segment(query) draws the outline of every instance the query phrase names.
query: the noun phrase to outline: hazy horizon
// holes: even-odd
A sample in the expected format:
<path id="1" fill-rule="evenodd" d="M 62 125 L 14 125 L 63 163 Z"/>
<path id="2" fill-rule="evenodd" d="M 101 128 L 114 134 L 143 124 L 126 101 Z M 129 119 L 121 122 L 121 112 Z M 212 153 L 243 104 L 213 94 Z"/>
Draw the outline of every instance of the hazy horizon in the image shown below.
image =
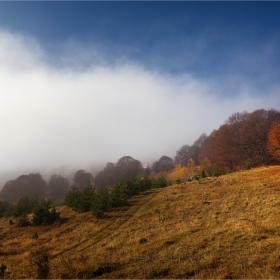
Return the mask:
<path id="1" fill-rule="evenodd" d="M 0 114 L 2 131 L 0 141 L 1 156 L 0 187 L 9 175 L 25 172 L 47 173 L 54 169 L 63 170 L 63 165 L 75 169 L 103 168 L 106 162 L 115 162 L 123 156 L 129 156 L 149 164 L 165 155 L 173 158 L 180 147 L 186 144 L 190 145 L 203 133 L 209 134 L 220 126 L 232 113 L 246 111 L 250 112 L 262 108 L 280 110 L 279 54 L 280 36 L 279 2 L 104 2 L 0 2 L 0 68 L 1 90 Z"/>

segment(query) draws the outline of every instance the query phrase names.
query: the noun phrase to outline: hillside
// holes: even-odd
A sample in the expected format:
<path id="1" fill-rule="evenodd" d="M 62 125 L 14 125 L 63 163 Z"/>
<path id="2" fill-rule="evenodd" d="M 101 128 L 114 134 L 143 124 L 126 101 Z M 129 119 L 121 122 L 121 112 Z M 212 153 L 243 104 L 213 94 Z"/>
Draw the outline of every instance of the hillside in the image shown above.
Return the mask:
<path id="1" fill-rule="evenodd" d="M 51 256 L 50 264 L 51 270 L 49 278 L 252 278 L 280 278 L 280 166 L 266 167 L 233 173 L 216 178 L 204 178 L 199 185 L 197 181 L 181 185 L 176 185 L 161 189 L 153 189 L 131 199 L 129 206 L 115 209 L 107 213 L 103 219 L 96 219 L 90 213 L 78 214 L 64 206 L 56 208 L 61 214 L 61 221 L 51 226 L 19 228 L 14 224 L 10 225 L 9 220 L 2 218 L 0 222 L 0 234 L 2 246 L 0 250 L 0 262 L 7 266 L 5 278 L 36 278 L 36 268 L 30 264 L 30 251 L 46 246 Z M 39 239 L 31 238 L 36 231 Z"/>

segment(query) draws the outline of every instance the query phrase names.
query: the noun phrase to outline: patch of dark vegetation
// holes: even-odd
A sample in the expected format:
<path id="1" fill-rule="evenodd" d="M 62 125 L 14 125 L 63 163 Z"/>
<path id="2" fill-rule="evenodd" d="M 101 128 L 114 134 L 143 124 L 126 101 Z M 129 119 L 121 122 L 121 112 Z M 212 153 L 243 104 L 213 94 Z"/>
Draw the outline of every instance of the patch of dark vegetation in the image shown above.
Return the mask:
<path id="1" fill-rule="evenodd" d="M 106 213 L 113 209 L 126 206 L 130 207 L 136 203 L 140 203 L 139 195 L 152 189 L 164 188 L 168 186 L 168 183 L 164 176 L 151 180 L 146 176 L 132 176 L 116 183 L 113 188 L 94 188 L 91 184 L 83 189 L 82 190 L 75 186 L 70 189 L 65 198 L 64 202 L 66 206 L 80 213 L 86 212 L 90 212 L 97 218 L 104 218 Z M 127 201 L 130 199 L 132 201 Z"/>
<path id="2" fill-rule="evenodd" d="M 237 277 L 232 276 L 234 275 L 228 274 L 224 276 L 224 279 L 237 279 Z"/>
<path id="3" fill-rule="evenodd" d="M 120 264 L 116 263 L 111 263 L 113 264 L 108 264 L 100 265 L 98 268 L 91 272 L 91 278 L 94 277 L 98 277 L 103 275 L 104 274 L 113 272 L 117 270 L 118 268 L 119 270 Z"/>
<path id="4" fill-rule="evenodd" d="M 149 241 L 145 238 L 142 238 L 139 240 L 139 244 L 144 244 L 148 242 Z"/>
<path id="5" fill-rule="evenodd" d="M 0 255 L 5 257 L 9 256 L 18 255 L 18 250 L 10 250 L 6 251 L 2 250 L 1 251 Z"/>
<path id="6" fill-rule="evenodd" d="M 189 278 L 195 276 L 197 274 L 197 270 L 191 270 L 185 273 L 184 274 L 183 278 Z"/>
<path id="7" fill-rule="evenodd" d="M 259 241 L 268 239 L 268 236 L 262 235 L 258 237 L 257 240 Z"/>
<path id="8" fill-rule="evenodd" d="M 149 274 L 149 278 L 161 278 L 165 276 L 168 276 L 169 274 L 170 269 L 168 268 L 158 271 L 152 271 L 150 275 Z"/>
<path id="9" fill-rule="evenodd" d="M 172 245 L 177 241 L 173 240 L 169 240 L 165 242 L 165 245 L 170 246 L 168 245 Z"/>
<path id="10" fill-rule="evenodd" d="M 13 217 L 17 219 L 17 226 L 21 227 L 25 227 L 31 225 L 36 225 L 34 226 L 42 225 L 46 226 L 52 224 L 60 218 L 60 215 L 52 204 L 50 200 L 43 199 L 39 201 L 36 195 L 35 198 L 31 199 L 27 196 L 20 199 L 17 204 L 14 204 L 6 202 L 0 201 L 0 211 L 2 208 L 1 216 L 9 217 Z M 28 215 L 34 213 L 30 222 Z M 12 225 L 15 223 L 10 219 L 8 224 Z"/>

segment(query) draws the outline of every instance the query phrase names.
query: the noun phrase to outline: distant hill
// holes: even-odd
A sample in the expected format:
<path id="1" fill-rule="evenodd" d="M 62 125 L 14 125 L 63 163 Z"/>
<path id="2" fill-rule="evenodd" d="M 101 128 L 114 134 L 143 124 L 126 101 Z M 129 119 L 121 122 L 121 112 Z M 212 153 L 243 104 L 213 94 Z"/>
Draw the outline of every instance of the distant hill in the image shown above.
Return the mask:
<path id="1" fill-rule="evenodd" d="M 0 221 L 0 234 L 2 247 L 0 249 L 0 262 L 7 266 L 5 278 L 37 278 L 36 266 L 30 264 L 31 254 L 37 248 L 41 252 L 48 252 L 50 256 L 50 278 L 170 278 L 280 278 L 280 166 L 273 166 L 242 171 L 218 177 L 203 178 L 200 184 L 196 181 L 159 189 L 153 189 L 132 198 L 129 206 L 114 209 L 106 214 L 104 219 L 97 219 L 90 213 L 79 214 L 64 206 L 58 207 L 62 220 L 52 226 L 19 228 L 3 217 Z M 33 238 L 36 231 L 38 238 Z"/>

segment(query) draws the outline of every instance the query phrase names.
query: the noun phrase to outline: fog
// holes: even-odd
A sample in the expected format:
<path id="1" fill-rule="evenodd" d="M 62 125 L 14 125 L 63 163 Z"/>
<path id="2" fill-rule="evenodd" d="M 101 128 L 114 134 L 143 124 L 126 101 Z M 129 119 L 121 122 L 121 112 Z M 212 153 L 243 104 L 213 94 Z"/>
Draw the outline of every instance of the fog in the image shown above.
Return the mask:
<path id="1" fill-rule="evenodd" d="M 280 102 L 277 94 L 279 87 L 275 86 L 260 93 L 253 83 L 237 76 L 224 80 L 219 78 L 207 79 L 195 77 L 189 73 L 173 75 L 160 70 L 149 69 L 137 62 L 122 58 L 112 63 L 93 62 L 86 67 L 78 64 L 79 56 L 74 64 L 57 65 L 49 62 L 54 60 L 34 38 L 1 30 L 0 35 L 0 108 L 1 128 L 0 147 L 1 151 L 0 164 L 0 187 L 9 179 L 13 179 L 25 172 L 40 172 L 45 175 L 54 172 L 68 174 L 73 170 L 83 169 L 92 172 L 103 167 L 107 161 L 116 162 L 120 157 L 128 155 L 145 163 L 151 163 L 163 155 L 174 157 L 177 150 L 184 144 L 191 144 L 204 132 L 208 134 L 219 127 L 232 113 L 245 110 L 252 111 L 259 108 L 280 108 Z M 77 51 L 73 50 L 72 59 Z M 71 57 L 68 49 L 67 56 Z"/>

